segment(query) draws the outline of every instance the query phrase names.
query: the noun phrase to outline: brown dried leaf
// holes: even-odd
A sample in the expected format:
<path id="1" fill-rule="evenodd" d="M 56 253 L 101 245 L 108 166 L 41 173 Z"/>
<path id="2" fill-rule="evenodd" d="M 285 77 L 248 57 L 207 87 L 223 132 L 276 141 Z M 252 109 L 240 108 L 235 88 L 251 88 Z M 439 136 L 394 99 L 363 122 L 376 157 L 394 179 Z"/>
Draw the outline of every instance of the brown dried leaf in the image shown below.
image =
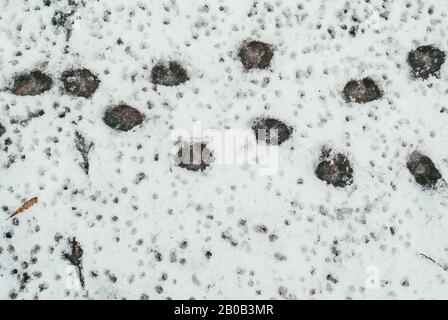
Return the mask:
<path id="1" fill-rule="evenodd" d="M 38 198 L 36 197 L 34 197 L 24 203 L 21 207 L 12 214 L 8 219 L 10 219 L 19 214 L 20 213 L 22 213 L 27 210 L 33 206 L 38 202 Z"/>

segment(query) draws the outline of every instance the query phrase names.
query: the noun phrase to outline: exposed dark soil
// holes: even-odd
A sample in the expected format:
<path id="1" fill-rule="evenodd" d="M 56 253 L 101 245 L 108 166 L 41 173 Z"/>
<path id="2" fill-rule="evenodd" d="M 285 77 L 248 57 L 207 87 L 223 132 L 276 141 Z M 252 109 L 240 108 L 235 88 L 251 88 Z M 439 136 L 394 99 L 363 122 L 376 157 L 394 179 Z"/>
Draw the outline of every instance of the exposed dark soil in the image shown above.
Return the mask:
<path id="1" fill-rule="evenodd" d="M 346 102 L 367 103 L 376 100 L 380 99 L 383 95 L 382 91 L 375 82 L 374 80 L 369 77 L 367 77 L 360 80 L 350 80 L 345 86 L 343 90 L 343 94 Z"/>
<path id="2" fill-rule="evenodd" d="M 0 138 L 4 133 L 5 135 L 6 130 L 4 126 L 0 123 Z"/>
<path id="3" fill-rule="evenodd" d="M 254 131 L 257 141 L 258 142 L 264 142 L 271 145 L 281 145 L 285 141 L 289 139 L 293 131 L 292 127 L 288 126 L 281 121 L 273 118 L 259 118 L 254 121 L 252 126 L 252 130 Z"/>
<path id="4" fill-rule="evenodd" d="M 76 70 L 68 70 L 63 72 L 61 78 L 65 91 L 70 94 L 75 96 L 87 98 L 91 97 L 97 89 L 99 85 L 100 81 L 97 76 L 92 73 L 86 69 L 78 69 Z"/>
<path id="5" fill-rule="evenodd" d="M 213 160 L 213 154 L 207 147 L 205 143 L 201 143 L 197 142 L 197 143 L 184 144 L 177 152 L 177 156 L 175 160 L 176 164 L 180 167 L 192 171 L 202 171 L 209 167 Z"/>
<path id="6" fill-rule="evenodd" d="M 176 86 L 182 84 L 189 80 L 189 77 L 186 69 L 181 66 L 177 61 L 171 61 L 167 63 L 160 63 L 154 66 L 151 72 L 151 81 L 153 84 L 165 86 Z"/>
<path id="7" fill-rule="evenodd" d="M 12 93 L 19 96 L 33 96 L 41 94 L 46 91 L 50 90 L 53 85 L 53 81 L 51 77 L 45 74 L 38 70 L 34 70 L 29 73 L 19 75 L 14 78 L 14 82 L 12 90 Z"/>
<path id="8" fill-rule="evenodd" d="M 243 65 L 246 70 L 254 69 L 265 69 L 269 68 L 274 53 L 271 45 L 258 41 L 253 41 L 249 42 L 244 42 L 240 48 L 238 55 Z"/>
<path id="9" fill-rule="evenodd" d="M 353 183 L 353 169 L 352 169 L 349 161 L 345 155 L 339 153 L 332 155 L 331 150 L 324 148 L 322 152 L 321 161 L 318 165 L 315 171 L 316 176 L 321 180 L 336 187 L 345 187 Z"/>
<path id="10" fill-rule="evenodd" d="M 409 158 L 406 165 L 409 170 L 414 177 L 417 183 L 424 187 L 429 188 L 434 187 L 438 180 L 442 178 L 441 174 L 435 166 L 432 160 L 428 157 L 422 154 L 417 151 L 414 151 Z"/>
<path id="11" fill-rule="evenodd" d="M 426 79 L 431 76 L 440 77 L 440 70 L 442 65 L 445 61 L 446 56 L 444 52 L 439 49 L 434 47 L 430 45 L 424 45 L 426 46 L 421 46 L 409 52 L 407 61 L 410 66 L 411 70 L 411 77 L 415 79 Z"/>
<path id="12" fill-rule="evenodd" d="M 128 131 L 143 123 L 144 117 L 142 113 L 136 109 L 130 106 L 126 105 L 120 105 L 118 106 L 112 107 L 106 110 L 105 114 L 103 118 L 104 122 L 110 127 L 116 130 L 121 131 Z"/>

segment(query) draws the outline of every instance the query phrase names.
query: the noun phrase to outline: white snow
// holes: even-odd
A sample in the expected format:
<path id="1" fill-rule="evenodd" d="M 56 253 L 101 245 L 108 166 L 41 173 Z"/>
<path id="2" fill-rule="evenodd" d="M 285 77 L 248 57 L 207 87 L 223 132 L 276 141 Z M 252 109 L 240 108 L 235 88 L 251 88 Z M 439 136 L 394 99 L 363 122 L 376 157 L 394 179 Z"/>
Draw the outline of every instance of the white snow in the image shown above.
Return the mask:
<path id="1" fill-rule="evenodd" d="M 51 22 L 56 10 L 68 7 L 65 0 L 46 6 L 40 0 L 0 0 L 0 109 L 0 122 L 7 130 L 0 140 L 0 206 L 4 206 L 0 219 L 0 299 L 141 299 L 190 299 L 287 299 L 448 298 L 447 215 L 448 189 L 422 190 L 406 168 L 407 157 L 417 148 L 431 158 L 444 178 L 448 177 L 448 115 L 447 111 L 448 63 L 443 64 L 440 78 L 411 80 L 406 59 L 409 51 L 420 45 L 431 44 L 447 52 L 448 2 L 440 0 L 392 1 L 322 1 L 316 0 L 246 1 L 78 0 L 70 38 Z M 173 166 L 171 129 L 191 130 L 199 123 L 204 130 L 247 129 L 252 120 L 261 116 L 274 116 L 295 128 L 291 138 L 278 147 L 279 171 L 272 175 L 262 175 L 256 166 L 214 164 L 202 174 Z M 323 144 L 347 155 L 354 170 L 354 184 L 347 188 L 335 188 L 317 179 L 314 173 Z M 65 95 L 58 77 L 65 69 L 82 66 L 97 74 L 101 82 L 91 100 Z M 15 74 L 38 68 L 52 76 L 56 85 L 49 91 L 37 96 L 17 97 L 6 90 Z M 244 71 L 236 53 L 243 40 L 260 40 L 275 46 L 270 70 Z M 147 117 L 143 125 L 128 132 L 117 132 L 106 126 L 102 119 L 106 107 L 124 102 L 141 111 Z M 348 80 L 371 76 L 384 91 L 383 99 L 365 104 L 345 104 L 341 92 Z M 150 82 L 151 67 L 162 60 L 179 60 L 189 72 L 190 80 L 178 87 L 154 87 Z M 81 245 L 85 289 L 79 287 L 76 273 L 62 254 L 69 251 L 68 239 L 75 237 Z M 79 165 L 81 157 L 74 144 L 74 131 L 78 131 L 95 144 L 90 156 L 90 174 L 86 176 Z M 6 220 L 26 200 L 38 196 L 39 203 L 14 219 Z M 16 122 L 39 110 L 46 113 L 22 125 Z M 32 278 L 21 290 L 20 282 L 25 272 Z M 349 27 L 360 24 L 356 37 L 349 35 Z M 138 184 L 133 183 L 141 171 L 147 176 Z M 260 224 L 267 226 L 267 234 L 255 231 Z M 62 118 L 58 116 L 66 107 L 71 110 Z M 334 39 L 329 35 L 328 28 L 334 28 Z M 17 159 L 7 167 L 10 157 Z M 327 280 L 330 274 L 338 283 Z"/>

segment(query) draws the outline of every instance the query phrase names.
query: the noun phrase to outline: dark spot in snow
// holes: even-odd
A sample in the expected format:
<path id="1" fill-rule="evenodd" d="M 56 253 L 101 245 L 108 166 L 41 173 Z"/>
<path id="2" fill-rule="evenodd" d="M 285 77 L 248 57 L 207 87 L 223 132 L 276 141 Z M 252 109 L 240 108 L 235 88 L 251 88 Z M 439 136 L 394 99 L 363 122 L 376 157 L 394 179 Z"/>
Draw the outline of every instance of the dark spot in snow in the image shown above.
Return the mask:
<path id="1" fill-rule="evenodd" d="M 231 245 L 232 247 L 236 247 L 238 245 L 238 241 L 233 237 L 229 231 L 225 231 L 227 232 L 222 232 L 221 237 L 224 240 L 228 241 Z"/>
<path id="2" fill-rule="evenodd" d="M 136 184 L 136 185 L 140 183 L 142 180 L 146 178 L 146 174 L 142 172 L 141 172 L 137 174 L 135 179 L 134 180 L 134 184 Z"/>
<path id="3" fill-rule="evenodd" d="M 19 274 L 20 287 L 20 291 L 21 291 L 25 289 L 27 284 L 31 281 L 31 279 L 30 275 L 26 272 L 25 272 L 20 275 Z"/>
<path id="4" fill-rule="evenodd" d="M 238 55 L 243 65 L 246 70 L 254 69 L 267 69 L 270 65 L 271 60 L 274 54 L 271 45 L 258 41 L 254 41 L 248 42 L 244 41 L 241 47 L 240 47 Z"/>
<path id="5" fill-rule="evenodd" d="M 316 176 L 321 180 L 327 182 L 327 184 L 331 184 L 336 187 L 345 187 L 348 185 L 352 184 L 353 180 L 352 173 L 353 175 L 353 170 L 350 165 L 349 161 L 345 155 L 339 153 L 331 156 L 331 150 L 323 148 L 321 159 L 321 161 L 318 165 L 315 171 Z"/>
<path id="6" fill-rule="evenodd" d="M 156 286 L 155 289 L 158 294 L 161 294 L 163 292 L 163 288 L 160 286 Z"/>
<path id="7" fill-rule="evenodd" d="M 202 171 L 209 167 L 213 160 L 213 155 L 211 151 L 207 147 L 205 143 L 198 143 L 186 143 L 181 146 L 177 153 L 177 157 L 175 159 L 175 163 L 180 167 L 192 171 Z"/>
<path id="8" fill-rule="evenodd" d="M 15 291 L 11 291 L 9 294 L 9 298 L 12 300 L 16 300 L 18 296 L 18 295 Z"/>
<path id="9" fill-rule="evenodd" d="M 159 63 L 152 68 L 151 75 L 151 82 L 156 85 L 169 86 L 176 86 L 184 83 L 189 80 L 188 73 L 177 61 L 171 61 L 167 63 Z"/>
<path id="10" fill-rule="evenodd" d="M 346 102 L 367 103 L 376 100 L 380 99 L 383 95 L 382 91 L 380 89 L 376 83 L 369 76 L 360 80 L 350 80 L 345 86 L 343 90 L 343 94 Z"/>
<path id="11" fill-rule="evenodd" d="M 187 240 L 183 240 L 179 245 L 180 248 L 183 249 L 187 248 L 188 246 L 188 242 Z"/>
<path id="12" fill-rule="evenodd" d="M 255 225 L 255 230 L 260 233 L 267 233 L 268 231 L 268 230 L 267 226 L 263 225 L 257 225 L 256 227 Z"/>
<path id="13" fill-rule="evenodd" d="M 277 252 L 274 254 L 274 258 L 278 261 L 285 261 L 287 260 L 287 256 L 279 252 Z"/>
<path id="14" fill-rule="evenodd" d="M 46 91 L 50 90 L 53 85 L 53 81 L 51 77 L 45 74 L 38 70 L 34 70 L 29 73 L 21 74 L 15 77 L 13 86 L 12 93 L 19 96 L 33 96 L 41 94 Z"/>
<path id="15" fill-rule="evenodd" d="M 97 89 L 99 85 L 100 81 L 97 76 L 92 73 L 86 69 L 77 69 L 75 70 L 68 70 L 63 72 L 61 78 L 65 91 L 70 94 L 75 96 L 87 98 L 91 97 Z"/>
<path id="16" fill-rule="evenodd" d="M 142 124 L 144 118 L 143 114 L 136 109 L 127 105 L 120 105 L 108 109 L 105 113 L 103 120 L 110 127 L 116 130 L 121 131 L 128 131 L 138 125 Z"/>
<path id="17" fill-rule="evenodd" d="M 338 283 L 338 280 L 335 278 L 330 274 L 328 274 L 326 278 L 327 280 L 335 284 Z"/>
<path id="18" fill-rule="evenodd" d="M 411 70 L 411 74 L 412 78 L 417 79 L 426 79 L 431 76 L 440 77 L 440 70 L 442 65 L 445 61 L 446 56 L 444 52 L 439 49 L 434 47 L 430 45 L 424 45 L 426 46 L 421 46 L 409 52 L 407 61 L 410 66 Z"/>
<path id="19" fill-rule="evenodd" d="M 352 26 L 349 31 L 349 34 L 353 37 L 355 37 L 357 34 L 359 26 Z"/>
<path id="20" fill-rule="evenodd" d="M 414 151 L 409 158 L 406 165 L 409 170 L 414 177 L 417 183 L 424 187 L 429 188 L 434 187 L 438 180 L 442 177 L 440 173 L 432 161 L 429 157 L 423 155 L 417 151 Z"/>
<path id="21" fill-rule="evenodd" d="M 111 272 L 110 270 L 106 270 L 105 273 L 108 278 L 112 283 L 116 283 L 118 279 L 116 275 L 112 273 Z"/>
<path id="22" fill-rule="evenodd" d="M 6 130 L 4 126 L 0 123 L 0 138 L 4 133 L 5 135 Z"/>
<path id="23" fill-rule="evenodd" d="M 264 142 L 271 145 L 281 145 L 285 141 L 290 138 L 293 131 L 292 127 L 288 126 L 281 121 L 273 118 L 259 118 L 254 121 L 252 125 L 252 130 L 254 131 L 256 138 L 258 142 Z"/>

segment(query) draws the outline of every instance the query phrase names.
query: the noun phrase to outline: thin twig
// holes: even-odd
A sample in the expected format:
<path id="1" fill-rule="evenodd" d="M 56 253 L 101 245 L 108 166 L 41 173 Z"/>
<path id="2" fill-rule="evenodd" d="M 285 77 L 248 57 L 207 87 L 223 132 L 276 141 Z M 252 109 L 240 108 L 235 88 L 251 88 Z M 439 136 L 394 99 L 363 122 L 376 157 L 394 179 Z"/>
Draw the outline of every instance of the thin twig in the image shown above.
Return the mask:
<path id="1" fill-rule="evenodd" d="M 446 266 L 444 266 L 429 256 L 425 255 L 427 254 L 419 253 L 419 257 L 420 256 L 428 260 L 437 265 L 445 271 L 448 271 L 448 267 Z"/>

